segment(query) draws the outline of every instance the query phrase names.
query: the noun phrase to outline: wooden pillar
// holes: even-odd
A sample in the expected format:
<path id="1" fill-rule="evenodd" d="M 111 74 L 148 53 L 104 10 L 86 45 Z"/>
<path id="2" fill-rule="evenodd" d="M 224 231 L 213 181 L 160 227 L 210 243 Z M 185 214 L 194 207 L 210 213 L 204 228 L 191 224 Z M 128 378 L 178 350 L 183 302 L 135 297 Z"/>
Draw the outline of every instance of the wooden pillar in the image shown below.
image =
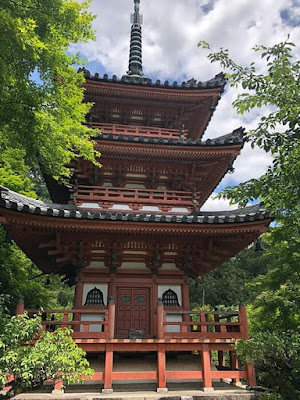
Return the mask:
<path id="1" fill-rule="evenodd" d="M 233 370 L 239 370 L 239 368 L 237 356 L 235 351 L 233 350 L 234 351 L 229 351 L 230 359 L 230 363 L 232 371 Z M 236 380 L 235 378 L 231 381 L 234 382 L 232 383 L 239 384 L 240 380 L 237 378 Z"/>
<path id="2" fill-rule="evenodd" d="M 242 334 L 243 332 L 243 338 L 247 339 L 249 336 L 248 326 L 247 317 L 246 308 L 244 304 L 240 304 L 239 310 L 239 314 L 240 330 Z"/>
<path id="3" fill-rule="evenodd" d="M 210 354 L 209 347 L 207 344 L 203 344 L 202 349 L 202 362 L 203 382 L 203 391 L 213 391 L 211 373 L 211 359 Z"/>
<path id="4" fill-rule="evenodd" d="M 219 367 L 225 367 L 225 362 L 224 351 L 219 350 L 218 353 L 218 361 Z"/>
<path id="5" fill-rule="evenodd" d="M 186 279 L 184 284 L 181 285 L 182 299 L 182 306 L 184 311 L 189 311 L 190 307 L 189 296 L 189 287 Z M 190 322 L 190 315 L 188 314 L 183 314 L 183 318 L 182 318 L 184 322 Z M 186 332 L 190 331 L 191 327 L 189 326 L 182 326 L 181 329 L 182 332 Z"/>
<path id="6" fill-rule="evenodd" d="M 22 298 L 20 298 L 16 307 L 16 309 L 15 314 L 18 315 L 23 314 L 24 312 L 24 299 Z"/>
<path id="7" fill-rule="evenodd" d="M 254 364 L 246 364 L 247 379 L 248 385 L 248 386 L 252 387 L 256 387 L 257 386 L 256 384 L 255 369 L 253 365 Z"/>
<path id="8" fill-rule="evenodd" d="M 52 394 L 57 395 L 62 394 L 64 393 L 63 386 L 63 380 L 61 379 L 57 379 L 54 384 L 54 389 L 52 390 Z"/>
<path id="9" fill-rule="evenodd" d="M 168 390 L 166 386 L 166 359 L 165 348 L 165 344 L 158 344 L 157 362 L 158 364 L 157 368 L 158 378 L 158 383 L 157 392 L 167 392 Z"/>
<path id="10" fill-rule="evenodd" d="M 104 388 L 101 392 L 105 394 L 111 393 L 113 392 L 112 385 L 112 381 L 113 361 L 113 345 L 109 342 L 107 345 L 106 343 L 105 362 L 104 381 Z"/>
<path id="11" fill-rule="evenodd" d="M 157 335 L 158 339 L 164 339 L 164 308 L 161 297 L 158 299 L 157 308 Z"/>
<path id="12" fill-rule="evenodd" d="M 247 318 L 246 308 L 244 304 L 240 304 L 239 310 L 240 330 L 243 334 L 243 338 L 247 339 L 248 337 L 249 339 L 249 334 Z M 248 385 L 252 387 L 256 387 L 256 383 L 255 370 L 253 364 L 246 364 L 246 368 Z"/>
<path id="13" fill-rule="evenodd" d="M 81 308 L 82 307 L 83 299 L 83 282 L 82 282 L 79 277 L 79 281 L 76 283 L 74 297 L 74 308 L 77 309 Z M 73 320 L 75 321 L 79 321 L 80 319 L 80 314 L 78 313 L 74 313 L 73 316 Z M 74 332 L 79 332 L 80 330 L 80 325 L 74 325 L 73 328 Z"/>
<path id="14" fill-rule="evenodd" d="M 83 301 L 83 283 L 80 279 L 76 284 L 75 288 L 74 301 L 74 308 L 81 308 Z"/>
<path id="15" fill-rule="evenodd" d="M 158 285 L 156 282 L 156 277 L 153 277 L 153 282 L 154 282 L 152 286 L 152 302 L 151 309 L 153 309 L 154 310 L 157 305 L 158 293 Z M 153 336 L 156 337 L 157 337 L 157 330 L 158 332 L 157 323 L 157 318 L 156 318 L 153 313 L 153 317 L 151 319 L 151 326 L 152 324 L 151 331 Z"/>
<path id="16" fill-rule="evenodd" d="M 111 295 L 109 302 L 108 309 L 108 337 L 109 339 L 113 339 L 114 338 L 115 324 L 115 306 L 114 299 Z"/>

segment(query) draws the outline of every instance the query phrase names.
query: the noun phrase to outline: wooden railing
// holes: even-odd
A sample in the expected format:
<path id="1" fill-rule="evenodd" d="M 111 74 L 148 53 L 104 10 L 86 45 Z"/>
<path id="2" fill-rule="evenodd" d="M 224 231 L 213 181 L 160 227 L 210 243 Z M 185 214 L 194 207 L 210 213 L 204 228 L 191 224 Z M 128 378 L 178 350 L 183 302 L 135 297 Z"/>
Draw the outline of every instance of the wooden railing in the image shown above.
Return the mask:
<path id="1" fill-rule="evenodd" d="M 104 338 L 109 339 L 114 337 L 115 313 L 115 306 L 112 301 L 108 306 L 108 308 L 96 309 L 48 309 L 44 310 L 34 309 L 25 309 L 16 311 L 19 314 L 25 312 L 30 316 L 37 314 L 41 315 L 42 319 L 42 329 L 46 331 L 53 331 L 59 327 L 63 328 L 70 327 L 73 331 L 72 336 L 74 339 L 79 338 Z M 85 317 L 91 315 L 91 320 L 84 320 Z"/>
<path id="2" fill-rule="evenodd" d="M 244 339 L 248 338 L 248 330 L 245 306 L 241 305 L 238 311 L 177 311 L 165 309 L 160 299 L 157 308 L 157 335 L 158 339 L 180 338 L 185 339 Z M 18 305 L 16 313 L 19 314 L 26 312 L 30 315 L 39 314 L 42 316 L 42 324 L 43 330 L 52 331 L 59 327 L 71 327 L 74 331 L 72 335 L 75 338 L 98 338 L 113 339 L 115 328 L 115 306 L 112 299 L 107 308 L 98 309 L 60 309 L 34 310 L 30 309 L 26 310 Z M 174 322 L 167 320 L 167 316 L 175 316 L 181 316 L 181 321 Z M 92 318 L 90 321 L 83 320 L 83 316 L 94 315 L 99 317 Z M 176 327 L 176 331 L 171 331 L 173 327 Z M 97 332 L 92 330 L 96 326 Z"/>
<path id="3" fill-rule="evenodd" d="M 186 208 L 193 211 L 194 205 L 198 205 L 197 201 L 198 193 L 194 193 L 186 191 L 164 190 L 143 189 L 131 188 L 108 187 L 86 186 L 79 186 L 73 196 L 75 204 L 80 205 L 85 202 L 97 203 L 101 208 L 106 209 L 110 208 L 113 204 L 125 204 L 131 206 L 137 205 L 134 209 L 139 209 L 144 206 L 155 206 L 162 210 L 173 207 Z"/>
<path id="4" fill-rule="evenodd" d="M 220 311 L 177 311 L 165 310 L 163 305 L 159 302 L 157 311 L 158 325 L 158 338 L 177 338 L 220 339 L 235 339 L 248 338 L 248 332 L 246 311 L 244 306 L 240 306 L 239 311 L 228 311 L 224 312 Z M 168 321 L 166 316 L 175 316 L 181 316 L 181 321 Z"/>
<path id="5" fill-rule="evenodd" d="M 126 125 L 113 124 L 101 123 L 93 123 L 91 127 L 93 128 L 100 129 L 103 134 L 107 134 L 111 133 L 117 135 L 121 134 L 125 136 L 148 137 L 172 139 L 178 139 L 184 134 L 180 130 L 176 129 L 171 129 L 151 127 L 140 126 Z M 188 131 L 185 132 L 185 136 Z"/>

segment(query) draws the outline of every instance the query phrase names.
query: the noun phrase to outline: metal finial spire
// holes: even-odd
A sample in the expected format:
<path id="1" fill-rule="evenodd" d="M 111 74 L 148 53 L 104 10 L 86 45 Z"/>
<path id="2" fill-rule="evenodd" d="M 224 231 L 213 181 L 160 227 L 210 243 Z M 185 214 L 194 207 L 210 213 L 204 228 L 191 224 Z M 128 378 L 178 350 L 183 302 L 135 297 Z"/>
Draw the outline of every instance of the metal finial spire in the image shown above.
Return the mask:
<path id="1" fill-rule="evenodd" d="M 143 76 L 142 67 L 142 31 L 141 26 L 143 21 L 143 17 L 139 12 L 140 4 L 140 0 L 134 0 L 134 14 L 131 14 L 131 24 L 132 22 L 131 31 L 130 49 L 129 62 L 129 69 L 127 73 L 128 75 Z"/>

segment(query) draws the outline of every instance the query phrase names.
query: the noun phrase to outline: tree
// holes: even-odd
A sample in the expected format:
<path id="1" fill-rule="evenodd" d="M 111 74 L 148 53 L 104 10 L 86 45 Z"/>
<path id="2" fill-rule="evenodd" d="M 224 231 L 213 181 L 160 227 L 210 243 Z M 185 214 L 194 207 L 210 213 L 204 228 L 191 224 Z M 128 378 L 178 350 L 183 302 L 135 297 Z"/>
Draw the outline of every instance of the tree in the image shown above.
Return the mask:
<path id="1" fill-rule="evenodd" d="M 10 238 L 0 226 L 0 293 L 5 295 L 5 305 L 9 314 L 13 315 L 15 311 L 18 300 L 23 296 L 27 308 L 31 308 L 36 309 L 41 307 L 46 308 L 57 308 L 70 307 L 73 300 L 74 292 L 73 288 L 68 287 L 60 281 L 61 277 L 57 276 L 42 275 L 40 270 L 33 264 Z"/>
<path id="2" fill-rule="evenodd" d="M 234 203 L 245 205 L 251 200 L 258 199 L 262 201 L 276 219 L 278 224 L 283 223 L 299 227 L 300 206 L 299 202 L 300 194 L 300 142 L 300 103 L 299 99 L 300 73 L 300 61 L 294 61 L 292 52 L 294 44 L 287 40 L 271 47 L 261 46 L 256 46 L 254 50 L 261 53 L 261 57 L 266 63 L 266 74 L 257 73 L 254 61 L 247 67 L 240 66 L 231 59 L 227 50 L 222 49 L 218 52 L 212 52 L 207 56 L 213 62 L 220 62 L 221 66 L 232 71 L 227 75 L 232 86 L 241 88 L 247 91 L 239 95 L 233 104 L 239 114 L 243 114 L 256 108 L 269 107 L 271 111 L 263 116 L 255 129 L 248 131 L 247 140 L 251 142 L 252 147 L 257 146 L 272 154 L 273 162 L 264 175 L 257 179 L 252 179 L 237 186 L 226 188 L 220 196 L 228 198 Z M 202 41 L 199 46 L 210 49 L 209 45 Z"/>
<path id="3" fill-rule="evenodd" d="M 58 179 L 66 179 L 71 171 L 66 167 L 70 160 L 77 157 L 84 157 L 96 163 L 96 157 L 90 137 L 93 131 L 82 124 L 91 105 L 83 103 L 83 76 L 74 69 L 73 65 L 80 63 L 80 57 L 69 52 L 70 44 L 91 39 L 95 36 L 90 25 L 94 17 L 88 11 L 89 1 L 78 2 L 74 0 L 0 0 L 0 180 L 0 184 L 31 197 L 48 197 L 43 182 L 43 174 L 50 175 Z M 53 293 L 59 294 L 60 283 L 57 278 L 51 278 L 59 289 L 44 288 L 45 278 L 31 279 L 40 273 L 32 263 L 5 234 L 4 230 L 0 228 L 0 291 L 8 295 L 7 302 L 11 314 L 20 295 L 26 296 L 25 300 L 28 307 L 44 306 L 53 307 Z"/>
<path id="4" fill-rule="evenodd" d="M 298 398 L 300 394 L 299 379 L 299 352 L 300 334 L 299 330 L 300 286 L 300 256 L 299 252 L 300 238 L 300 117 L 300 62 L 293 59 L 294 44 L 288 40 L 270 47 L 256 46 L 254 50 L 261 53 L 262 60 L 266 62 L 265 73 L 258 73 L 254 62 L 245 67 L 240 66 L 231 59 L 227 50 L 221 49 L 217 52 L 210 52 L 208 58 L 213 62 L 220 62 L 221 66 L 232 72 L 228 76 L 232 86 L 241 87 L 245 92 L 239 95 L 233 104 L 239 114 L 249 112 L 256 108 L 266 107 L 270 111 L 261 118 L 256 128 L 247 134 L 247 140 L 254 146 L 258 146 L 271 153 L 274 160 L 264 175 L 257 179 L 252 179 L 235 187 L 228 187 L 219 195 L 229 199 L 234 203 L 244 205 L 249 201 L 256 199 L 263 201 L 275 219 L 276 225 L 268 236 L 268 248 L 265 255 L 273 257 L 266 273 L 251 283 L 257 295 L 249 306 L 251 335 L 252 339 L 248 342 L 242 341 L 238 343 L 237 349 L 246 360 L 255 362 L 258 369 L 258 376 L 263 384 L 269 385 L 280 394 L 282 399 L 289 400 Z M 210 50 L 209 44 L 202 41 L 199 46 Z"/>
<path id="5" fill-rule="evenodd" d="M 258 285 L 254 291 L 254 286 L 248 284 L 260 275 L 268 271 L 268 265 L 270 264 L 271 258 L 264 253 L 256 251 L 255 246 L 252 246 L 244 250 L 237 255 L 226 262 L 221 266 L 200 279 L 190 280 L 190 300 L 193 307 L 197 307 L 203 305 L 203 303 L 212 307 L 222 306 L 229 307 L 236 307 L 241 303 L 250 302 L 256 295 L 257 291 L 260 292 Z"/>
<path id="6" fill-rule="evenodd" d="M 46 381 L 50 379 L 53 381 L 61 379 L 67 385 L 71 383 L 84 381 L 84 377 L 89 377 L 94 371 L 89 368 L 88 362 L 85 358 L 85 352 L 77 346 L 70 335 L 71 329 L 58 329 L 53 332 L 49 332 L 41 331 L 41 321 L 39 317 L 30 318 L 25 314 L 10 318 L 6 317 L 2 314 L 2 320 L 0 332 L 0 384 L 12 386 L 11 394 L 16 394 L 22 391 L 33 389 L 40 386 Z M 8 383 L 10 375 L 13 375 L 13 381 Z"/>
<path id="7" fill-rule="evenodd" d="M 0 175 L 0 183 L 27 195 L 34 196 L 34 178 L 38 179 L 43 174 L 49 174 L 57 179 L 69 177 L 70 172 L 66 165 L 74 158 L 81 157 L 96 162 L 93 144 L 90 138 L 93 131 L 82 124 L 91 105 L 83 103 L 83 75 L 77 72 L 72 65 L 80 63 L 80 55 L 67 53 L 71 43 L 88 40 L 94 37 L 91 24 L 94 17 L 88 12 L 88 1 L 79 2 L 75 0 L 0 0 Z"/>

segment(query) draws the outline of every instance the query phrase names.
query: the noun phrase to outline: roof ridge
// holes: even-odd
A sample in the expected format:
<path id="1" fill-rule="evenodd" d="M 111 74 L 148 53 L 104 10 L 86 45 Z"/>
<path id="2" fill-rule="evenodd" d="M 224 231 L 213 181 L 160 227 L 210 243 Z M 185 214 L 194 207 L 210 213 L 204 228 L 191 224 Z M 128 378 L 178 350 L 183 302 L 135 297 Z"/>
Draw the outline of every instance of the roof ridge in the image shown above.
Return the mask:
<path id="1" fill-rule="evenodd" d="M 198 211 L 186 215 L 139 213 L 135 212 L 113 211 L 104 211 L 100 209 L 88 210 L 83 209 L 74 205 L 64 204 L 49 204 L 42 201 L 30 198 L 20 194 L 0 185 L 0 208 L 3 208 L 27 213 L 52 217 L 59 217 L 75 219 L 92 219 L 132 221 L 140 222 L 141 221 L 179 223 L 216 224 L 225 223 L 248 222 L 270 218 L 266 209 L 262 207 L 261 203 L 238 210 L 204 212 Z"/>

